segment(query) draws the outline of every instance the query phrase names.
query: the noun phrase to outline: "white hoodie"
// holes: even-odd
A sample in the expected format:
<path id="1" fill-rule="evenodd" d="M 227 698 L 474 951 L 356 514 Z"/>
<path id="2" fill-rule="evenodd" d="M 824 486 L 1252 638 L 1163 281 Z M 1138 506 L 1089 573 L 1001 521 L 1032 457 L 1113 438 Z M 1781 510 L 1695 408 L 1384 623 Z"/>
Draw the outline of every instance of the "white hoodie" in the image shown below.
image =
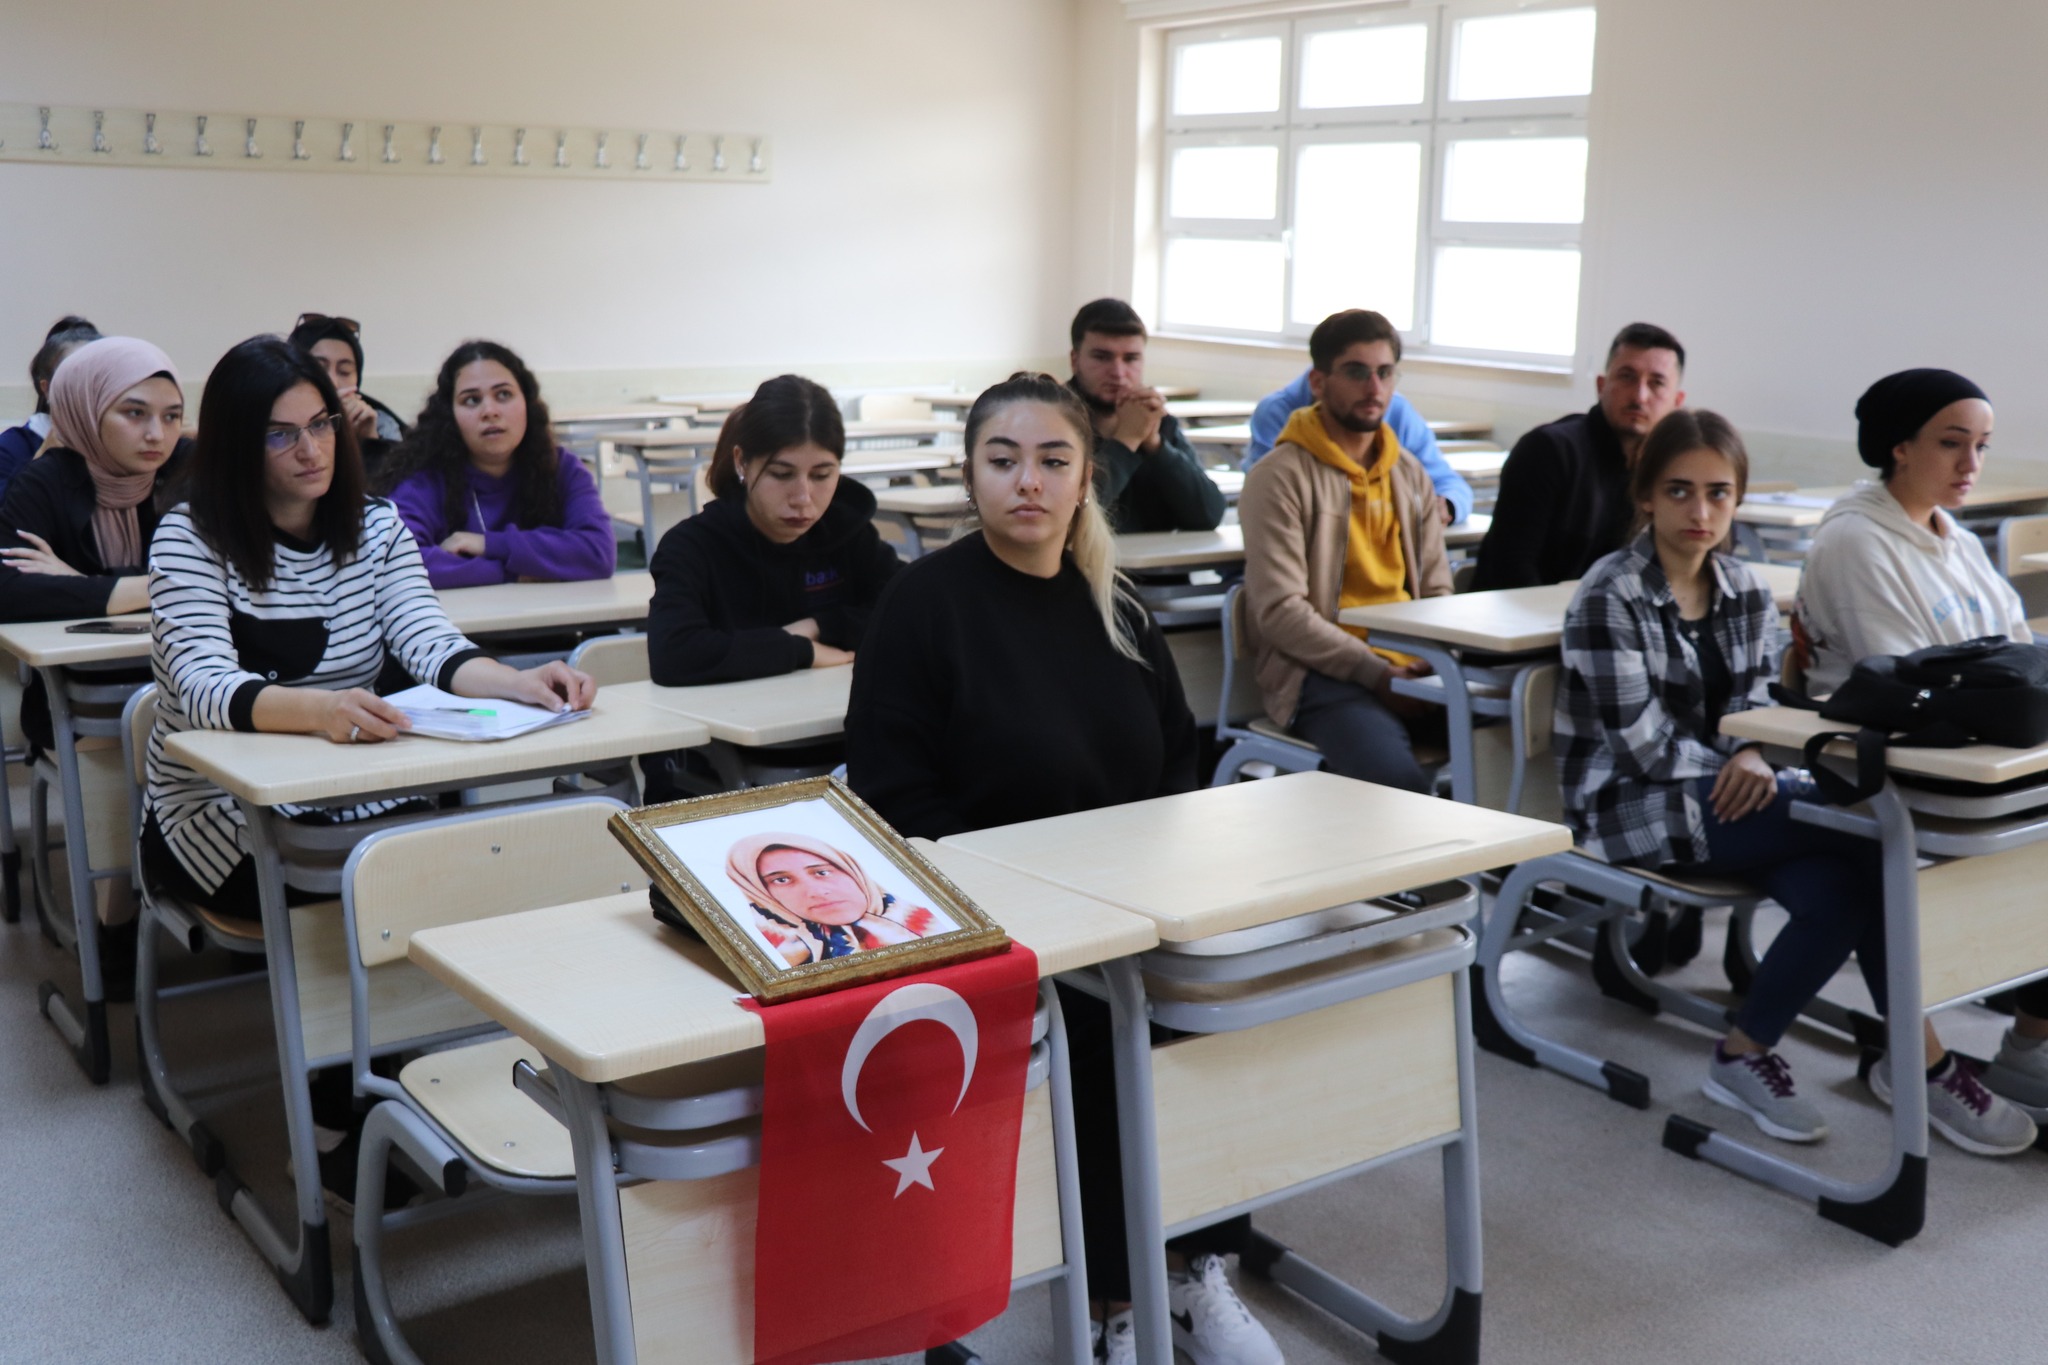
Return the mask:
<path id="1" fill-rule="evenodd" d="M 1828 509 L 1817 530 L 1803 570 L 1795 611 L 1814 650 L 1806 685 L 1809 695 L 1825 696 L 1841 685 L 1857 661 L 1875 655 L 1899 655 L 1933 645 L 1999 635 L 2024 643 L 2032 639 L 2018 593 L 1992 566 L 1977 536 L 1961 528 L 1946 511 L 1933 512 L 1940 534 L 1913 522 L 1881 483 L 1861 482 Z"/>

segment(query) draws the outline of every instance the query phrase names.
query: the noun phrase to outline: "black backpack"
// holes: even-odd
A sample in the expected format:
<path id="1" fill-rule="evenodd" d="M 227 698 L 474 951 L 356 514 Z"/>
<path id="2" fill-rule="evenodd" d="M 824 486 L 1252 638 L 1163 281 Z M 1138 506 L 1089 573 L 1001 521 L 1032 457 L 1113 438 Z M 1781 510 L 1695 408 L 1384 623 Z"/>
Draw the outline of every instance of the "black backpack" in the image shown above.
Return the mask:
<path id="1" fill-rule="evenodd" d="M 2027 749 L 2048 741 L 2048 646 L 1989 636 L 1960 643 L 1934 646 L 1901 656 L 1873 656 L 1858 662 L 1843 685 L 1820 704 L 1773 689 L 1777 700 L 1817 711 L 1823 718 L 1857 724 L 1857 780 L 1853 786 L 1818 765 L 1820 753 L 1838 734 L 1815 735 L 1805 746 L 1804 760 L 1826 795 L 1841 805 L 1868 798 L 1882 786 L 1884 746 L 1957 747 L 1976 742 Z"/>

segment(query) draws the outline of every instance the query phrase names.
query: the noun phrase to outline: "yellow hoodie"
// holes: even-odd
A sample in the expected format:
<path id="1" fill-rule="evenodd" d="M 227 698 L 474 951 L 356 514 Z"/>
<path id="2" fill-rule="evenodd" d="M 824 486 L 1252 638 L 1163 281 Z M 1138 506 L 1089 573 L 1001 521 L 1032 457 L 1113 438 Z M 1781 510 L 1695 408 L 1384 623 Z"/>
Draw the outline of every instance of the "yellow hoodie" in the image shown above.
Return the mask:
<path id="1" fill-rule="evenodd" d="M 1338 609 L 1410 600 L 1404 549 L 1394 502 L 1392 474 L 1403 452 L 1389 424 L 1383 422 L 1377 432 L 1370 465 L 1362 468 L 1337 445 L 1324 426 L 1320 403 L 1294 411 L 1276 442 L 1300 445 L 1319 461 L 1347 475 L 1353 500 Z M 1375 651 L 1397 664 L 1412 662 L 1412 656 L 1386 650 Z M 1369 633 L 1361 627 L 1341 627 L 1364 640 Z"/>

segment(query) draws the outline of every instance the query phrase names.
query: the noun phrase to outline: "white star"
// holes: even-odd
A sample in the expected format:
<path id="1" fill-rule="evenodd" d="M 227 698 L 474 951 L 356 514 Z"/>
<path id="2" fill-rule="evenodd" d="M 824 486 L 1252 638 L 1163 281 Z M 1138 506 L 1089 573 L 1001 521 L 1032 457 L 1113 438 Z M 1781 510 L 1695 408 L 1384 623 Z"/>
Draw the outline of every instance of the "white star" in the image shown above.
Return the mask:
<path id="1" fill-rule="evenodd" d="M 897 1159 L 883 1159 L 882 1164 L 898 1173 L 899 1178 L 894 1197 L 899 1197 L 914 1184 L 936 1191 L 930 1173 L 931 1164 L 944 1152 L 942 1148 L 927 1151 L 921 1148 L 918 1135 L 913 1131 L 910 1147 L 905 1156 Z"/>

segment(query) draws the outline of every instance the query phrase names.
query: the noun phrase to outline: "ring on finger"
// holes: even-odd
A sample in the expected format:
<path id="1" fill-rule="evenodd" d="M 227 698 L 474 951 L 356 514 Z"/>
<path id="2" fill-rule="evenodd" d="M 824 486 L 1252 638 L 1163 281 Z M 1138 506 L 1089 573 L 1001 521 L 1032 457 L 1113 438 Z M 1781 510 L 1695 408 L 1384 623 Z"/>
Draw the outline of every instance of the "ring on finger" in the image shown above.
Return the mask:
<path id="1" fill-rule="evenodd" d="M 360 737 L 361 729 L 361 725 L 352 725 L 348 742 L 353 743 L 358 742 Z"/>

